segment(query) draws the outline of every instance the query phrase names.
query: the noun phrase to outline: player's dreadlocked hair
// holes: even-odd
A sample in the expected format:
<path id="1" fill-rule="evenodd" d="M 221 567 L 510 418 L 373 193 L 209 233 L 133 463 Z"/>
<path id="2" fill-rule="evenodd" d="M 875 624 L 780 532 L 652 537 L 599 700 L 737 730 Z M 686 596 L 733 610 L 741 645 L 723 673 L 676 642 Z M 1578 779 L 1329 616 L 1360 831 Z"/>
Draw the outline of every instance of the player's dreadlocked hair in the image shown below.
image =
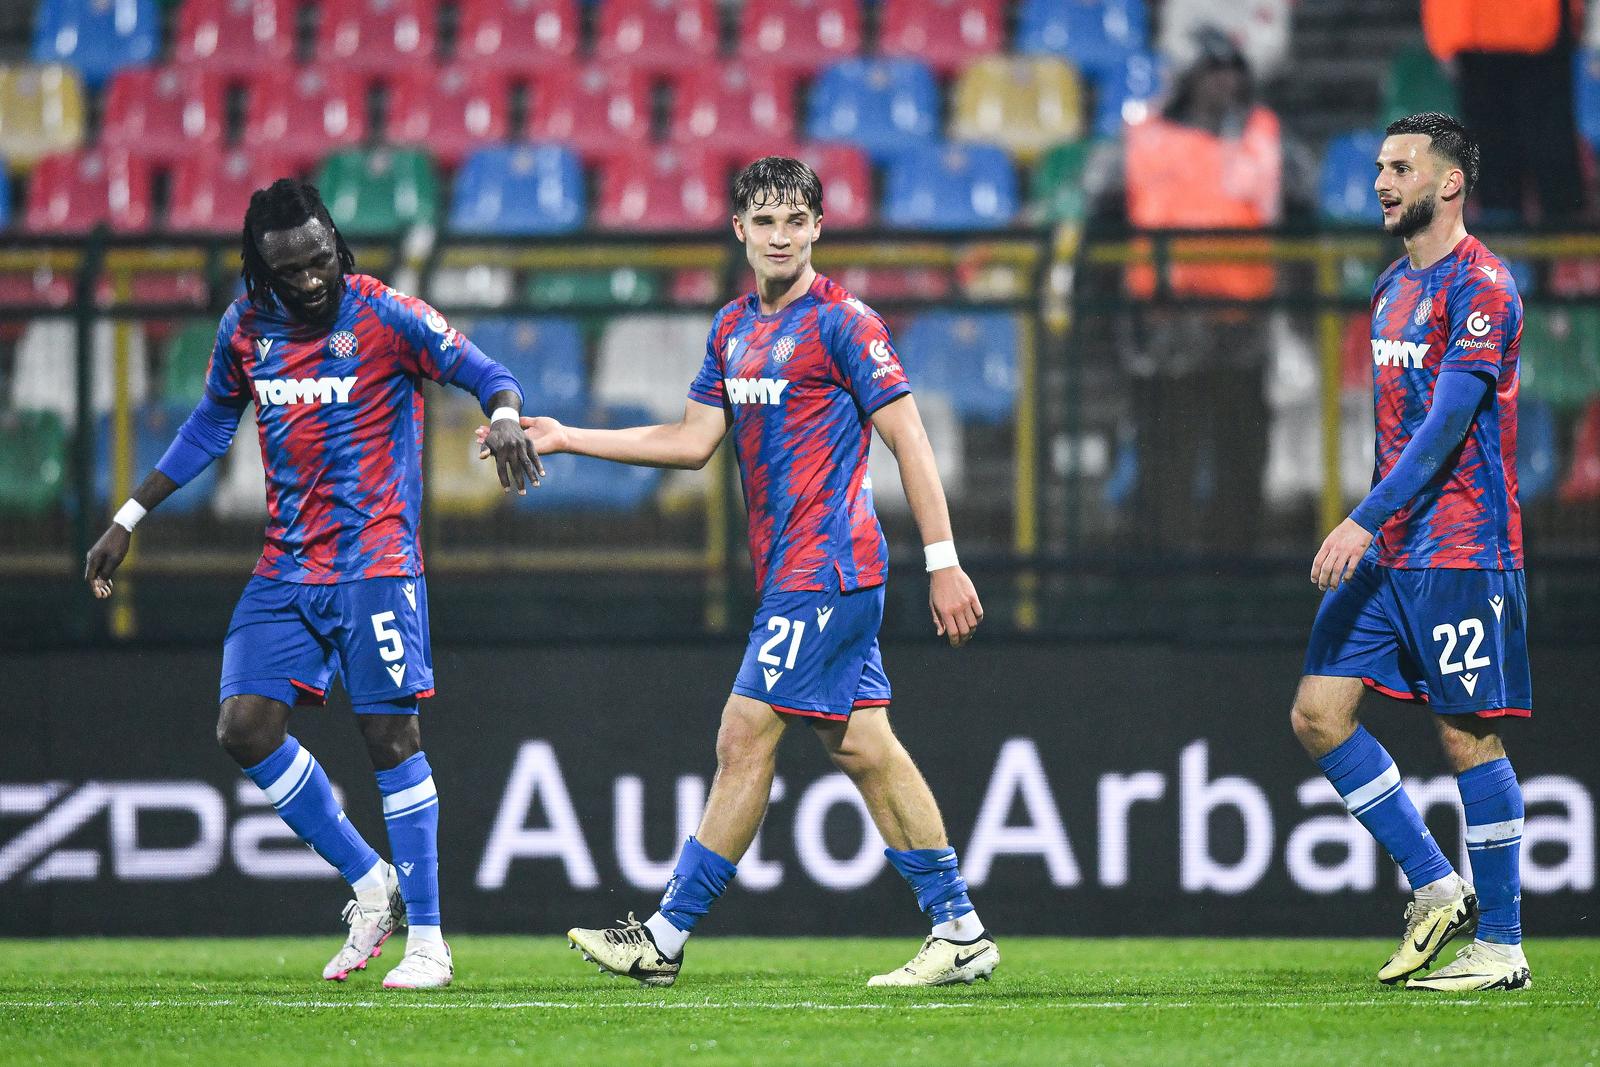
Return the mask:
<path id="1" fill-rule="evenodd" d="M 264 232 L 298 227 L 314 217 L 321 220 L 333 233 L 341 274 L 353 273 L 355 262 L 354 256 L 329 214 L 317 188 L 311 183 L 291 178 L 282 178 L 253 193 L 244 220 L 242 237 L 241 272 L 249 301 L 263 307 L 270 305 L 272 273 L 258 249 L 257 238 Z"/>
<path id="2" fill-rule="evenodd" d="M 1390 123 L 1386 129 L 1387 136 L 1415 134 L 1430 136 L 1431 149 L 1460 168 L 1464 176 L 1464 193 L 1470 193 L 1478 182 L 1480 163 L 1480 146 L 1467 128 L 1453 116 L 1438 112 L 1425 112 L 1410 115 Z"/>
<path id="3" fill-rule="evenodd" d="M 734 210 L 740 214 L 759 206 L 791 202 L 804 204 L 817 216 L 822 216 L 822 184 L 813 169 L 797 159 L 779 156 L 768 156 L 757 160 L 742 169 L 734 179 L 732 194 Z"/>

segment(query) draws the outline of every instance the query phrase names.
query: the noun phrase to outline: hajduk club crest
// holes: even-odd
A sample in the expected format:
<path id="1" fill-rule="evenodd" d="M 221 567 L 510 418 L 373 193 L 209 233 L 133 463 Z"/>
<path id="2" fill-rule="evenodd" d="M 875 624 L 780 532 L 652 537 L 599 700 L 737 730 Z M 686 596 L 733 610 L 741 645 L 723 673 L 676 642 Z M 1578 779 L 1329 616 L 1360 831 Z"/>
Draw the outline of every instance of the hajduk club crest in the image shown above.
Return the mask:
<path id="1" fill-rule="evenodd" d="M 1424 297 L 1419 303 L 1413 315 L 1413 324 L 1419 326 L 1424 325 L 1428 320 L 1432 312 L 1433 304 L 1431 295 Z"/>
<path id="2" fill-rule="evenodd" d="M 772 353 L 773 362 L 780 365 L 786 363 L 792 358 L 795 348 L 795 341 L 793 336 L 786 335 L 778 340 L 774 346 Z"/>
<path id="3" fill-rule="evenodd" d="M 343 359 L 354 358 L 358 353 L 358 343 L 356 335 L 350 330 L 340 330 L 330 336 L 327 345 L 329 354 L 334 358 Z"/>

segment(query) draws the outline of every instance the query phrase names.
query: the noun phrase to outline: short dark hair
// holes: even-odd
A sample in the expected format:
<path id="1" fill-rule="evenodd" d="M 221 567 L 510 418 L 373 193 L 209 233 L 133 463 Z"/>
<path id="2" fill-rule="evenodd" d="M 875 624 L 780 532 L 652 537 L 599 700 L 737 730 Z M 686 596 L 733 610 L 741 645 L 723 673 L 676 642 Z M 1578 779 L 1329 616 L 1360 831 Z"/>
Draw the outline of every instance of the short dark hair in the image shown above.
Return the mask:
<path id="1" fill-rule="evenodd" d="M 732 198 L 735 211 L 740 214 L 761 204 L 791 202 L 804 204 L 817 216 L 822 216 L 822 185 L 815 171 L 802 161 L 790 157 L 766 156 L 753 162 L 741 169 L 733 181 Z"/>
<path id="2" fill-rule="evenodd" d="M 260 307 L 270 306 L 273 275 L 258 247 L 259 236 L 265 232 L 297 228 L 313 218 L 321 220 L 331 231 L 335 240 L 341 274 L 354 272 L 354 256 L 332 219 L 316 187 L 309 182 L 292 178 L 280 178 L 267 187 L 253 192 L 245 216 L 242 236 L 241 273 L 249 300 Z"/>
<path id="3" fill-rule="evenodd" d="M 1386 128 L 1386 136 L 1416 134 L 1430 137 L 1432 150 L 1461 169 L 1465 180 L 1465 192 L 1470 193 L 1477 185 L 1480 165 L 1480 146 L 1464 124 L 1451 115 L 1438 112 L 1424 112 L 1406 116 L 1390 123 Z"/>

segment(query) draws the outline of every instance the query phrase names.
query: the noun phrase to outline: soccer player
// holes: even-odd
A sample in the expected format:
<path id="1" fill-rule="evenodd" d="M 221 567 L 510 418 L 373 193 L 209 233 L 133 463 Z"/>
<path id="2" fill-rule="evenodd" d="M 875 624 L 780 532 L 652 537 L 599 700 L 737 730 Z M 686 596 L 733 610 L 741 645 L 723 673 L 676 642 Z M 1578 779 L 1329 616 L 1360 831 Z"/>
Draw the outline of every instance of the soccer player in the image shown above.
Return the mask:
<path id="1" fill-rule="evenodd" d="M 1478 176 L 1479 148 L 1468 131 L 1451 116 L 1425 112 L 1392 122 L 1378 155 L 1375 187 L 1387 232 L 1403 238 L 1407 254 L 1380 275 L 1371 298 L 1377 440 L 1374 484 L 1362 503 L 1326 537 L 1312 565 L 1311 580 L 1326 592 L 1316 618 L 1292 715 L 1293 730 L 1356 817 L 1402 868 L 1414 892 L 1400 946 L 1378 972 L 1379 981 L 1435 990 L 1521 989 L 1532 983 L 1521 943 L 1519 857 L 1524 807 L 1520 787 L 1499 736 L 1500 720 L 1532 714 L 1522 543 L 1515 460 L 1521 304 L 1511 270 L 1463 227 L 1463 205 Z M 1418 815 L 1390 755 L 1356 718 L 1364 685 L 1388 696 L 1429 706 L 1464 805 L 1474 887 L 1457 875 Z M 1475 928 L 1477 936 L 1449 964 L 1418 978 L 1450 940 Z"/>
<path id="2" fill-rule="evenodd" d="M 874 427 L 896 456 L 910 506 L 924 541 L 934 627 L 954 647 L 968 642 L 983 616 L 976 589 L 958 564 L 943 489 L 914 399 L 882 318 L 811 266 L 811 247 L 821 234 L 822 186 L 814 171 L 795 159 L 767 156 L 744 169 L 735 180 L 733 228 L 756 274 L 757 290 L 725 306 L 714 318 L 702 370 L 692 385 L 679 423 L 608 431 L 567 427 L 548 417 L 522 420 L 540 453 L 568 452 L 654 467 L 703 468 L 731 427 L 748 510 L 750 550 L 761 600 L 716 739 L 718 768 L 698 832 L 685 842 L 657 912 L 641 924 L 631 916 L 615 930 L 572 929 L 568 939 L 604 969 L 662 987 L 675 982 L 690 933 L 733 877 L 762 820 L 770 797 L 776 746 L 789 725 L 803 720 L 858 789 L 887 847 L 886 856 L 912 888 L 933 929 L 910 963 L 871 979 L 869 985 L 938 985 L 989 977 L 1000 956 L 974 911 L 932 792 L 889 724 L 890 689 L 876 641 L 883 611 L 888 549 L 874 509 L 866 459 Z"/>
<path id="3" fill-rule="evenodd" d="M 267 482 L 266 546 L 234 612 L 224 646 L 217 738 L 295 832 L 350 883 L 356 895 L 344 911 L 350 935 L 322 973 L 333 981 L 365 968 L 401 922 L 410 926 L 405 955 L 382 983 L 389 988 L 442 988 L 453 979 L 451 953 L 441 934 L 437 865 L 437 793 L 420 737 L 418 701 L 434 694 L 425 581 L 418 543 L 424 376 L 475 393 L 492 420 L 487 440 L 505 490 L 539 484 L 543 466 L 516 422 L 523 394 L 514 378 L 447 324 L 433 308 L 354 271 L 354 258 L 313 185 L 285 178 L 252 195 L 242 230 L 245 292 L 222 317 L 202 398 L 168 450 L 88 553 L 85 576 L 97 597 L 107 598 L 137 521 L 227 450 L 245 406 L 254 403 Z M 383 861 L 347 820 L 320 765 L 286 730 L 293 706 L 322 703 L 336 667 L 352 702 L 376 774 L 394 864 Z"/>

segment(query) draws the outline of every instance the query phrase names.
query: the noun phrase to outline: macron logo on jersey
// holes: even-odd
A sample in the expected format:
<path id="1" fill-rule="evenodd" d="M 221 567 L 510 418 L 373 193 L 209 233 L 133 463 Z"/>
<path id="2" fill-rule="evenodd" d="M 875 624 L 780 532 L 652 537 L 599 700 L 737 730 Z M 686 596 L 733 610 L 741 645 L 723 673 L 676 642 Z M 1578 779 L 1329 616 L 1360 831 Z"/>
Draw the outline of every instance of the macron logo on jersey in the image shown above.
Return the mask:
<path id="1" fill-rule="evenodd" d="M 347 403 L 358 377 L 338 377 L 271 379 L 254 380 L 254 384 L 259 402 L 262 406 L 310 404 Z"/>
<path id="2" fill-rule="evenodd" d="M 1421 369 L 1429 347 L 1427 343 L 1371 338 L 1374 364 L 1378 367 L 1391 366 Z"/>
<path id="3" fill-rule="evenodd" d="M 725 378 L 724 382 L 729 402 L 733 404 L 754 404 L 777 405 L 781 403 L 781 397 L 789 382 L 785 379 L 757 378 Z"/>

